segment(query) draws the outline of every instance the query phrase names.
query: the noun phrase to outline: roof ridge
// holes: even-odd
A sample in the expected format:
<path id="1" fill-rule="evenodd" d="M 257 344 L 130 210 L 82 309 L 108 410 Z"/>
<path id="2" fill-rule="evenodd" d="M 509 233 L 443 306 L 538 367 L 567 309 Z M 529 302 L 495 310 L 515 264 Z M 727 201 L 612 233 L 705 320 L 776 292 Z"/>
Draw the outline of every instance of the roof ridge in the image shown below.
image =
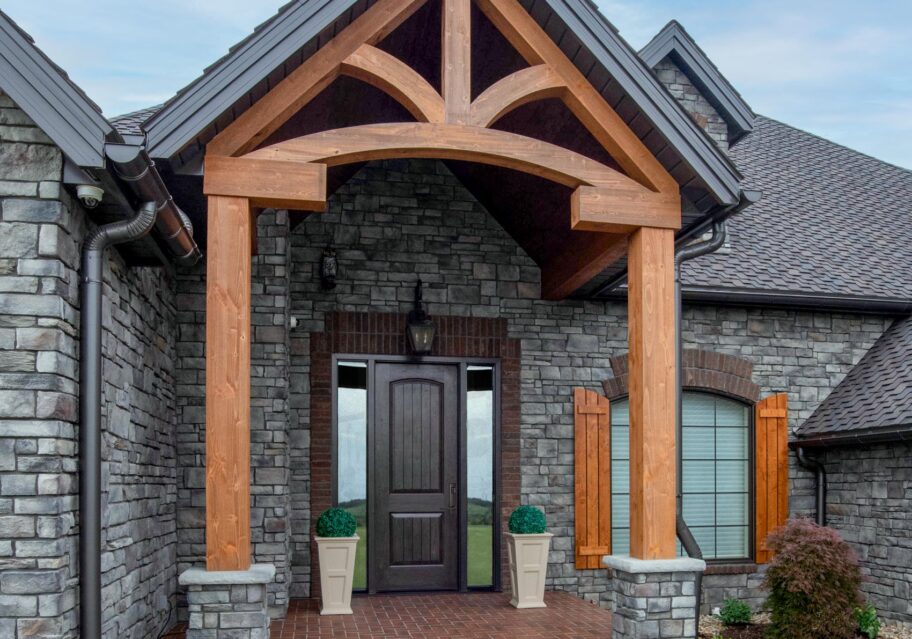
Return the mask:
<path id="1" fill-rule="evenodd" d="M 787 123 L 775 118 L 761 114 L 757 114 L 757 118 L 765 120 L 790 129 L 847 151 L 855 155 L 872 160 L 882 165 L 887 166 L 908 174 L 912 178 L 912 168 L 907 168 L 882 159 L 860 150 L 850 147 L 845 144 L 838 142 L 794 125 Z M 750 134 L 735 142 L 732 146 L 733 148 L 750 138 Z"/>

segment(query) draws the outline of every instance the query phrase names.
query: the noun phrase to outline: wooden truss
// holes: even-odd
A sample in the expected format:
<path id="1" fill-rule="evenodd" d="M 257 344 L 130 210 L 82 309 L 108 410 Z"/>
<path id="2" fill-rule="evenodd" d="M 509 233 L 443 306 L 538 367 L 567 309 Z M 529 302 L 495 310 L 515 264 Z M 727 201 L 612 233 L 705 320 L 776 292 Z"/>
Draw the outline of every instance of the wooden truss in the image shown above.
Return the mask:
<path id="1" fill-rule="evenodd" d="M 425 0 L 379 0 L 222 131 L 206 147 L 204 192 L 209 196 L 207 359 L 207 494 L 216 493 L 207 509 L 207 559 L 210 570 L 239 569 L 249 564 L 249 460 L 243 440 L 249 436 L 249 258 L 254 212 L 262 206 L 320 211 L 326 206 L 326 167 L 384 158 L 421 157 L 471 161 L 522 171 L 572 188 L 570 228 L 587 232 L 542 267 L 542 296 L 551 299 L 564 298 L 626 253 L 630 246 L 631 420 L 663 423 L 660 450 L 631 435 L 632 459 L 644 469 L 641 478 L 665 478 L 658 492 L 642 481 L 632 483 L 634 526 L 632 548 L 639 557 L 674 556 L 673 302 L 673 237 L 681 222 L 679 185 L 633 132 L 516 0 L 475 0 L 480 9 L 529 64 L 471 99 L 471 0 L 442 0 L 441 89 L 440 93 L 410 66 L 375 46 L 419 8 Z M 376 124 L 324 131 L 264 146 L 271 135 L 340 76 L 352 76 L 387 93 L 414 115 L 415 123 Z M 559 98 L 618 164 L 620 171 L 561 146 L 490 128 L 501 117 L 524 104 L 547 98 Z"/>

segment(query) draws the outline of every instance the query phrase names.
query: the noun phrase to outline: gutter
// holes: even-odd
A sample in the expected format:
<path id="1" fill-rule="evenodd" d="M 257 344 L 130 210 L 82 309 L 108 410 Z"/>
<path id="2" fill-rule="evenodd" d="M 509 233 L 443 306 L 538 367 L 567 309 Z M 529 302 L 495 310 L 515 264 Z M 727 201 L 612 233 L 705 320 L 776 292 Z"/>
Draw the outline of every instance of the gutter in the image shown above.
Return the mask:
<path id="1" fill-rule="evenodd" d="M 858 445 L 868 445 L 884 443 L 907 442 L 912 442 L 912 424 L 873 428 L 844 433 L 834 433 L 817 435 L 801 436 L 795 441 L 789 443 L 793 449 L 804 448 L 813 448 L 820 449 L 834 447 Z"/>
<path id="2" fill-rule="evenodd" d="M 201 253 L 193 237 L 193 228 L 189 217 L 178 207 L 156 168 L 155 164 L 142 145 L 110 143 L 105 146 L 105 152 L 113 166 L 114 172 L 130 189 L 140 202 L 153 202 L 157 208 L 157 216 L 155 224 L 155 233 L 166 244 L 170 251 L 181 263 L 194 264 L 200 259 Z"/>
<path id="3" fill-rule="evenodd" d="M 704 303 L 726 304 L 744 306 L 779 306 L 814 311 L 848 311 L 866 314 L 906 315 L 912 312 L 912 300 L 895 299 L 869 296 L 852 296 L 821 293 L 789 292 L 771 292 L 762 290 L 712 287 L 689 286 L 685 293 L 689 301 Z"/>
<path id="4" fill-rule="evenodd" d="M 797 446 L 797 461 L 801 467 L 815 474 L 815 517 L 816 523 L 820 526 L 826 526 L 826 491 L 827 483 L 825 466 L 819 460 L 808 458 L 803 447 Z"/>
<path id="5" fill-rule="evenodd" d="M 139 239 L 148 234 L 157 220 L 160 208 L 155 201 L 144 202 L 132 218 L 97 227 L 88 234 L 83 245 L 81 282 L 80 373 L 79 397 L 80 415 L 79 442 L 79 503 L 80 621 L 82 638 L 102 637 L 101 556 L 101 409 L 102 387 L 102 322 L 103 268 L 105 252 L 109 246 Z"/>

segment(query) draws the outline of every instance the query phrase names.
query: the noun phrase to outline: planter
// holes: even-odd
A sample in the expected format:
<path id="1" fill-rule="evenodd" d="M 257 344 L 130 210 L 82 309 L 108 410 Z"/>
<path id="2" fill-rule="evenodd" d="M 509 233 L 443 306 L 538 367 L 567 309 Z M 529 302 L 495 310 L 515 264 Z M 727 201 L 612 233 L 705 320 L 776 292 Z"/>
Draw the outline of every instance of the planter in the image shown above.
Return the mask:
<path id="1" fill-rule="evenodd" d="M 352 537 L 315 537 L 317 543 L 320 573 L 321 595 L 321 615 L 331 615 L 352 614 L 351 601 L 356 549 L 359 538 L 356 534 Z"/>
<path id="2" fill-rule="evenodd" d="M 509 557 L 512 592 L 511 605 L 517 608 L 546 608 L 543 598 L 550 545 L 553 534 L 549 533 L 533 534 L 520 534 L 506 533 Z"/>

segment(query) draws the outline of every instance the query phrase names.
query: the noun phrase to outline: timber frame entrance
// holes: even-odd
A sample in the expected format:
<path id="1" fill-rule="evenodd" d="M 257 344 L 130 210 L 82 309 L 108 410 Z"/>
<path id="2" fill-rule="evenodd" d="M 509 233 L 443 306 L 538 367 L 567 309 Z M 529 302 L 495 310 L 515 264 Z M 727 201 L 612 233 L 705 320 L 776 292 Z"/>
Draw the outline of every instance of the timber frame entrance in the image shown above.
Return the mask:
<path id="1" fill-rule="evenodd" d="M 459 160 L 508 168 L 561 184 L 572 190 L 568 227 L 585 232 L 542 267 L 542 296 L 551 300 L 565 297 L 626 254 L 629 267 L 629 310 L 631 433 L 631 554 L 641 558 L 672 558 L 675 554 L 674 304 L 673 289 L 674 236 L 682 221 L 678 183 L 516 0 L 475 0 L 480 10 L 530 66 L 501 79 L 471 100 L 471 0 L 441 0 L 441 88 L 440 93 L 405 63 L 375 46 L 422 6 L 425 0 L 379 0 L 223 130 L 206 146 L 204 191 L 208 198 L 206 437 L 207 565 L 210 570 L 243 570 L 250 566 L 249 408 L 250 390 L 250 271 L 256 212 L 266 206 L 320 212 L 327 200 L 327 167 L 378 159 L 411 157 Z M 273 143 L 271 135 L 342 75 L 353 76 L 387 93 L 406 108 L 418 122 L 373 124 L 323 131 Z M 546 98 L 559 98 L 620 168 L 611 167 L 567 148 L 490 127 L 497 119 L 524 104 Z"/>

